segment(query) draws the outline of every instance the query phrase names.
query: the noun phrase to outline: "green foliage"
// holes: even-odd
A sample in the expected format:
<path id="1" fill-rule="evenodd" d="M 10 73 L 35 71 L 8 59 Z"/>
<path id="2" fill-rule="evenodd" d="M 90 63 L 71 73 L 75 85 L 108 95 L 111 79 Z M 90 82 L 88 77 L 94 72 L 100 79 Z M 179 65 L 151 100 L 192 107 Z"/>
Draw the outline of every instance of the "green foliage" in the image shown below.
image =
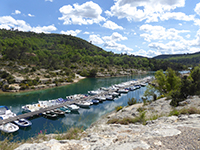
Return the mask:
<path id="1" fill-rule="evenodd" d="M 191 72 L 189 76 L 185 76 L 179 77 L 175 71 L 170 68 L 167 69 L 166 74 L 163 73 L 162 70 L 157 71 L 155 74 L 155 79 L 156 84 L 155 88 L 161 93 L 163 93 L 172 98 L 172 100 L 170 103 L 170 105 L 175 106 L 175 107 L 179 105 L 179 103 L 188 97 L 188 95 L 200 94 L 200 66 L 196 66 Z M 149 91 L 150 91 L 148 87 L 147 90 L 145 93 L 146 95 L 150 93 Z"/>
<path id="2" fill-rule="evenodd" d="M 198 66 L 200 61 L 200 52 L 196 52 L 198 53 L 188 54 L 189 53 L 185 54 L 180 54 L 168 55 L 164 55 L 156 56 L 155 59 L 166 60 L 170 61 L 171 62 L 178 63 L 189 66 Z"/>
<path id="3" fill-rule="evenodd" d="M 176 116 L 180 115 L 180 111 L 179 111 L 175 109 L 171 111 L 170 110 L 169 116 Z"/>
<path id="4" fill-rule="evenodd" d="M 144 93 L 144 97 L 146 97 L 142 99 L 145 99 L 152 100 L 152 98 L 156 92 L 157 90 L 155 87 L 149 84 L 146 86 L 146 89 Z"/>
<path id="5" fill-rule="evenodd" d="M 82 39 L 72 36 L 68 35 L 56 34 L 47 34 L 41 33 L 39 34 L 32 32 L 12 31 L 1 29 L 0 32 L 0 52 L 3 57 L 0 61 L 14 61 L 20 64 L 30 65 L 34 65 L 37 67 L 54 70 L 58 69 L 62 69 L 64 67 L 69 67 L 72 69 L 79 69 L 83 66 L 89 66 L 94 65 L 94 67 L 88 69 L 88 76 L 93 77 L 95 76 L 97 72 L 96 67 L 100 67 L 107 68 L 111 67 L 116 66 L 123 68 L 130 68 L 150 70 L 157 70 L 163 68 L 164 71 L 169 67 L 177 70 L 184 69 L 184 66 L 179 64 L 175 64 L 168 61 L 164 61 L 153 59 L 141 57 L 137 57 L 133 55 L 121 54 L 115 54 L 112 52 L 108 52 Z M 32 67 L 30 71 L 34 72 L 36 68 Z M 27 72 L 28 70 L 24 70 Z"/>
<path id="6" fill-rule="evenodd" d="M 137 100 L 134 98 L 129 99 L 131 98 L 129 98 L 128 102 L 127 102 L 129 106 L 133 105 L 137 103 Z"/>
<path id="7" fill-rule="evenodd" d="M 115 109 L 117 112 L 123 108 L 123 106 L 116 106 Z"/>
<path id="8" fill-rule="evenodd" d="M 181 81 L 180 77 L 177 76 L 175 71 L 170 68 L 168 68 L 165 75 L 163 72 L 163 70 L 160 70 L 155 73 L 155 80 L 157 87 L 156 85 L 157 90 L 161 93 L 163 93 L 167 94 L 172 92 L 173 91 L 178 90 L 181 84 Z"/>

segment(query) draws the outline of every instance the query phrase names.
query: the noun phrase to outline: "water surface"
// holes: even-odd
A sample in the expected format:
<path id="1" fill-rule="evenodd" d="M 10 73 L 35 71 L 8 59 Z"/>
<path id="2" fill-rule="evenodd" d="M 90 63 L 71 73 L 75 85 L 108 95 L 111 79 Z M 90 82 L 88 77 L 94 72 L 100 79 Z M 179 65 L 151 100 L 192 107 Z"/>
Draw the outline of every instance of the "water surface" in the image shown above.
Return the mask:
<path id="1" fill-rule="evenodd" d="M 135 98 L 138 100 L 140 100 L 146 88 L 144 87 L 137 90 L 132 91 L 127 94 L 123 94 L 118 98 L 113 101 L 106 101 L 97 105 L 90 106 L 90 109 L 84 109 L 80 108 L 78 113 L 65 114 L 65 116 L 55 120 L 47 119 L 43 117 L 38 117 L 30 119 L 33 125 L 26 129 L 21 129 L 14 134 L 14 139 L 26 139 L 37 135 L 42 132 L 42 133 L 46 132 L 47 134 L 52 133 L 61 133 L 66 131 L 72 127 L 81 127 L 85 129 L 102 116 L 114 110 L 116 106 L 126 106 L 129 98 Z M 77 83 L 51 89 L 47 89 L 39 91 L 35 91 L 24 93 L 4 94 L 0 95 L 0 105 L 4 105 L 11 109 L 15 113 L 20 115 L 22 111 L 21 106 L 27 104 L 31 104 L 36 103 L 40 100 L 47 100 L 59 98 L 59 97 L 64 98 L 67 96 L 75 94 L 87 94 L 88 91 L 92 90 L 96 90 L 102 87 L 108 87 L 112 85 L 131 80 L 145 77 L 146 75 L 136 75 L 132 76 L 124 77 L 100 78 L 87 78 L 82 80 Z M 2 140 L 9 135 L 0 134 L 1 140 Z"/>

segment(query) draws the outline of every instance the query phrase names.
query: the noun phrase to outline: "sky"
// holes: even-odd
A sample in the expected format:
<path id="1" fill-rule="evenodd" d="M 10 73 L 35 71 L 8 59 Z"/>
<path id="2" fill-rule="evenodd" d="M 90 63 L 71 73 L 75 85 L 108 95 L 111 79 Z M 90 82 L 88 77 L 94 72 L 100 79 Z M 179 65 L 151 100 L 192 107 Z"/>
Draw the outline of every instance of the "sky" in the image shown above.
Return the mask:
<path id="1" fill-rule="evenodd" d="M 115 53 L 123 53 L 148 57 L 151 58 L 158 55 L 165 54 L 182 54 L 200 52 L 200 0 L 93 0 L 89 1 L 85 0 L 2 0 L 0 3 L 0 29 L 17 29 L 20 31 L 32 31 L 38 33 L 54 33 L 70 35 L 78 37 L 90 42 L 95 45 L 98 46 L 107 51 L 111 51 Z"/>

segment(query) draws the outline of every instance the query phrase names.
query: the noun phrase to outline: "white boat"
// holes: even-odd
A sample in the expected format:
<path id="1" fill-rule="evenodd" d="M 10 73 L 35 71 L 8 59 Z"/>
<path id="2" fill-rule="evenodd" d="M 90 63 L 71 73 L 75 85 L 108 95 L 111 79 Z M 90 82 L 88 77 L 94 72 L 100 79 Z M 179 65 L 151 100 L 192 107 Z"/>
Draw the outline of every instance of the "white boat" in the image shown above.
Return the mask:
<path id="1" fill-rule="evenodd" d="M 89 108 L 90 104 L 90 102 L 79 102 L 74 104 L 82 108 Z"/>
<path id="2" fill-rule="evenodd" d="M 12 123 L 5 123 L 7 124 L 0 125 L 0 130 L 7 133 L 11 133 L 15 132 L 19 130 L 19 127 L 16 125 Z"/>
<path id="3" fill-rule="evenodd" d="M 18 125 L 20 127 L 28 127 L 32 125 L 32 123 L 28 120 L 23 118 L 15 121 L 13 122 Z"/>
<path id="4" fill-rule="evenodd" d="M 92 95 L 96 95 L 101 93 L 103 91 L 96 90 L 98 91 L 88 91 L 88 94 Z"/>
<path id="5" fill-rule="evenodd" d="M 106 100 L 113 100 L 114 99 L 112 95 L 106 95 L 105 98 L 106 96 Z"/>
<path id="6" fill-rule="evenodd" d="M 44 117 L 54 119 L 58 117 L 59 116 L 52 111 L 47 111 L 42 113 Z"/>
<path id="7" fill-rule="evenodd" d="M 38 101 L 38 102 L 40 106 L 40 107 L 44 108 L 49 107 L 54 105 L 50 102 L 48 101 Z"/>
<path id="8" fill-rule="evenodd" d="M 103 101 L 106 101 L 106 97 L 104 96 L 97 96 L 99 97 L 95 97 L 95 99 L 101 101 L 99 102 Z"/>
<path id="9" fill-rule="evenodd" d="M 0 109 L 1 111 L 0 115 L 1 119 L 9 119 L 7 118 L 18 116 L 10 110 L 5 106 L 1 106 Z M 28 120 L 23 118 L 21 119 L 15 120 L 14 123 L 21 127 L 27 127 L 32 125 L 32 123 Z"/>
<path id="10" fill-rule="evenodd" d="M 74 104 L 70 104 L 72 105 L 67 105 L 68 108 L 72 111 L 78 111 L 80 107 Z"/>
<path id="11" fill-rule="evenodd" d="M 128 93 L 130 91 L 126 89 L 120 89 L 116 92 L 121 93 Z"/>
<path id="12" fill-rule="evenodd" d="M 28 104 L 24 106 L 22 106 L 22 111 L 25 112 L 33 112 L 41 109 L 42 108 L 39 103 L 37 104 Z"/>
<path id="13" fill-rule="evenodd" d="M 146 83 L 142 83 L 140 84 L 142 87 L 146 86 Z"/>
<path id="14" fill-rule="evenodd" d="M 121 93 L 113 92 L 112 93 L 108 93 L 111 95 L 115 97 L 119 96 L 120 94 Z"/>

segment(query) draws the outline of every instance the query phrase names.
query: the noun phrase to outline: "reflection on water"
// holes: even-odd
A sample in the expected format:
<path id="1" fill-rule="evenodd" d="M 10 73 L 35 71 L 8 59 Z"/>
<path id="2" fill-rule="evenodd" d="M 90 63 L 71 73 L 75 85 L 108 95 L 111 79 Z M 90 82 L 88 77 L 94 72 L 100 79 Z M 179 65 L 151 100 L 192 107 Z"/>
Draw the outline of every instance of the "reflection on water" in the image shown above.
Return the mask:
<path id="1" fill-rule="evenodd" d="M 67 131 L 70 127 L 81 127 L 85 129 L 102 116 L 114 110 L 116 106 L 126 106 L 128 99 L 133 97 L 140 100 L 146 88 L 144 87 L 137 90 L 132 91 L 127 94 L 123 94 L 119 97 L 112 101 L 105 101 L 97 105 L 93 105 L 88 109 L 80 108 L 78 112 L 66 113 L 64 117 L 60 117 L 54 120 L 45 118 L 41 116 L 33 118 L 30 118 L 32 125 L 29 129 L 21 129 L 14 134 L 14 139 L 26 139 L 37 135 L 42 132 L 51 133 L 59 133 Z M 31 104 L 36 103 L 40 100 L 46 100 L 53 99 L 61 97 L 64 98 L 69 95 L 81 93 L 82 94 L 87 94 L 87 91 L 96 90 L 101 87 L 108 87 L 112 85 L 138 78 L 141 78 L 141 76 L 130 76 L 132 77 L 100 78 L 94 78 L 84 79 L 77 83 L 69 85 L 62 87 L 58 87 L 53 89 L 49 89 L 41 91 L 35 91 L 27 93 L 8 94 L 0 95 L 0 105 L 5 105 L 9 107 L 14 113 L 21 114 L 22 111 L 21 106 L 27 104 Z M 0 134 L 1 139 L 4 139 L 7 135 Z"/>

